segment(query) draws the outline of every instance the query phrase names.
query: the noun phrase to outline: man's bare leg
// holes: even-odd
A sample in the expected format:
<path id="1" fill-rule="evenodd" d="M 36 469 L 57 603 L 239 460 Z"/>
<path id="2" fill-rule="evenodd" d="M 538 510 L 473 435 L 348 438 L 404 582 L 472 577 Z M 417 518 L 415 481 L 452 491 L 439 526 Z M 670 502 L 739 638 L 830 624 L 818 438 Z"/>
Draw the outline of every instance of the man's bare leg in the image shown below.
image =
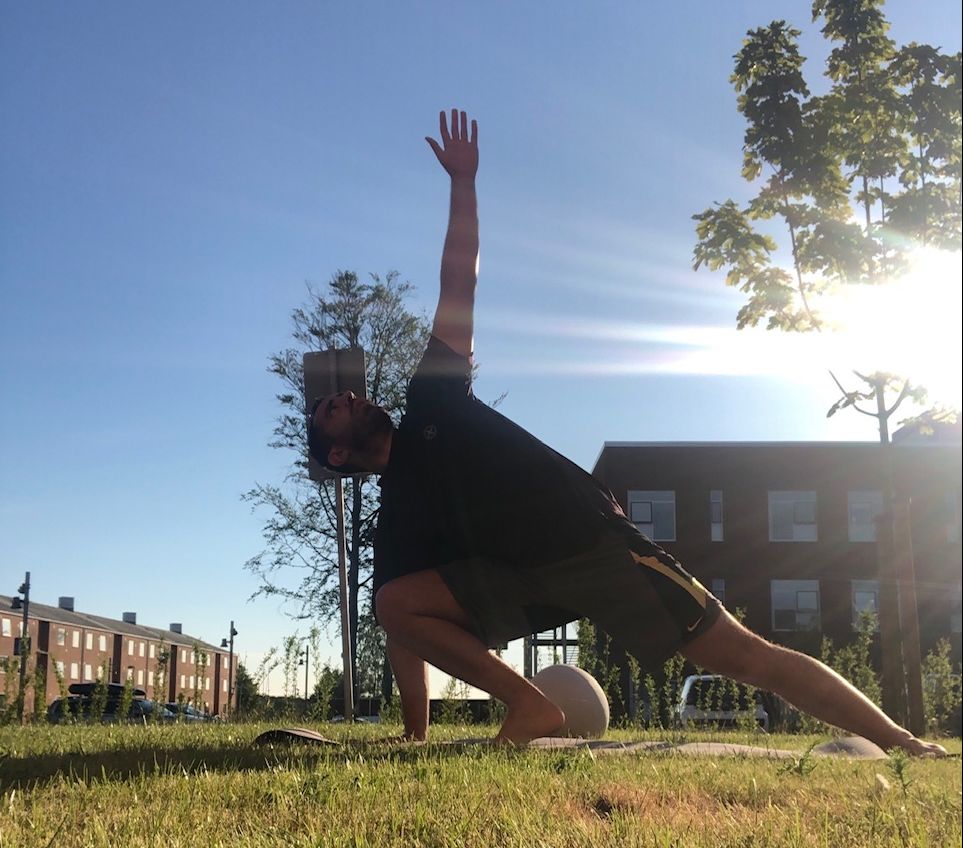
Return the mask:
<path id="1" fill-rule="evenodd" d="M 865 696 L 829 667 L 809 656 L 771 643 L 744 627 L 724 610 L 719 619 L 706 631 L 683 648 L 681 652 L 692 663 L 736 680 L 777 694 L 799 709 L 825 722 L 866 738 L 885 749 L 899 747 L 914 755 L 946 754 L 942 746 L 920 740 L 894 722 Z"/>
<path id="2" fill-rule="evenodd" d="M 387 641 L 387 650 L 390 663 L 399 689 L 404 727 L 404 737 L 411 740 L 422 741 L 426 740 L 429 721 L 429 687 L 427 663 L 420 657 L 412 653 L 389 637 Z"/>
<path id="3" fill-rule="evenodd" d="M 489 693 L 506 704 L 507 715 L 495 741 L 522 745 L 534 738 L 552 734 L 564 723 L 564 714 L 546 699 L 540 691 L 495 655 L 470 631 L 468 618 L 436 570 L 425 570 L 390 581 L 379 590 L 376 600 L 378 617 L 390 640 L 445 672 Z"/>

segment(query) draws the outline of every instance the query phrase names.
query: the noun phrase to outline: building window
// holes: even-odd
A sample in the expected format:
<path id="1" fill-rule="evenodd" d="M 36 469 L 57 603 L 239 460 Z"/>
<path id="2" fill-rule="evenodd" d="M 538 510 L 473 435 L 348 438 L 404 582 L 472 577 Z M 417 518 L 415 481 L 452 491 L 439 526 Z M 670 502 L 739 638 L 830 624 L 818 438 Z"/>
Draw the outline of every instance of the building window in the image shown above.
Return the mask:
<path id="1" fill-rule="evenodd" d="M 654 541 L 676 541 L 675 491 L 630 491 L 628 495 L 629 513 L 630 519 L 643 534 Z"/>
<path id="2" fill-rule="evenodd" d="M 93 675 L 92 674 L 92 668 L 91 664 L 84 664 L 84 680 L 88 681 L 92 680 Z"/>
<path id="3" fill-rule="evenodd" d="M 79 666 L 77 662 L 72 662 L 70 666 L 70 680 L 79 680 Z"/>
<path id="4" fill-rule="evenodd" d="M 228 691 L 228 681 L 225 679 L 222 683 L 223 692 L 226 694 Z"/>
<path id="5" fill-rule="evenodd" d="M 98 645 L 99 651 L 103 652 L 107 650 L 106 637 L 105 635 L 99 635 L 98 640 Z"/>
<path id="6" fill-rule="evenodd" d="M 85 632 L 85 650 L 93 650 L 93 634 L 89 632 Z"/>
<path id="7" fill-rule="evenodd" d="M 128 640 L 128 652 L 129 656 L 133 656 L 134 654 L 134 649 L 135 645 L 133 640 Z"/>
<path id="8" fill-rule="evenodd" d="M 816 491 L 770 491 L 768 495 L 769 499 L 769 518 L 770 542 L 817 542 L 816 501 Z"/>
<path id="9" fill-rule="evenodd" d="M 155 646 L 152 642 L 149 646 L 149 658 L 154 660 L 155 656 Z"/>
<path id="10" fill-rule="evenodd" d="M 710 490 L 710 538 L 712 542 L 722 542 L 724 538 L 723 523 L 724 519 L 723 506 L 723 494 L 722 490 Z"/>
<path id="11" fill-rule="evenodd" d="M 134 666 L 128 666 L 126 670 L 126 680 L 133 682 L 134 676 Z"/>
<path id="12" fill-rule="evenodd" d="M 12 636 L 11 621 L 9 618 L 2 618 L 0 621 L 0 634 L 4 637 L 8 637 Z"/>
<path id="13" fill-rule="evenodd" d="M 210 678 L 205 678 L 205 686 L 204 684 L 205 691 L 209 691 L 210 689 Z"/>
<path id="14" fill-rule="evenodd" d="M 66 629 L 57 627 L 56 632 L 56 645 L 63 647 L 66 645 Z"/>
<path id="15" fill-rule="evenodd" d="M 189 679 L 189 688 L 193 689 L 195 684 L 195 680 L 194 675 L 190 675 L 188 679 Z"/>
<path id="16" fill-rule="evenodd" d="M 852 585 L 852 623 L 855 630 L 859 627 L 861 617 L 866 613 L 870 613 L 878 619 L 878 605 L 879 582 L 875 580 L 853 580 Z M 878 629 L 878 621 L 874 629 Z"/>
<path id="17" fill-rule="evenodd" d="M 848 497 L 849 542 L 875 542 L 877 530 L 876 519 L 883 511 L 883 496 L 881 491 L 849 491 Z"/>
<path id="18" fill-rule="evenodd" d="M 139 654 L 140 658 L 145 656 L 145 652 L 146 646 L 145 644 L 142 640 L 139 644 Z"/>
<path id="19" fill-rule="evenodd" d="M 80 648 L 80 635 L 81 635 L 79 630 L 73 630 L 72 633 L 72 647 L 76 649 Z"/>
<path id="20" fill-rule="evenodd" d="M 137 686 L 143 686 L 144 682 L 144 670 L 140 668 L 137 672 Z"/>
<path id="21" fill-rule="evenodd" d="M 181 674 L 183 675 L 180 675 L 180 688 L 183 689 L 185 688 L 185 675 Z"/>
<path id="22" fill-rule="evenodd" d="M 771 580 L 772 631 L 804 631 L 820 629 L 820 611 L 819 582 L 815 580 Z"/>
<path id="23" fill-rule="evenodd" d="M 152 671 L 148 671 L 148 685 L 153 686 L 154 686 L 155 676 L 154 672 Z"/>
<path id="24" fill-rule="evenodd" d="M 721 578 L 713 578 L 711 581 L 711 585 L 710 590 L 713 596 L 717 598 L 722 605 L 725 606 L 725 600 L 726 590 L 725 579 Z"/>
<path id="25" fill-rule="evenodd" d="M 228 669 L 228 658 L 226 655 L 223 659 L 223 669 L 226 670 Z"/>
<path id="26" fill-rule="evenodd" d="M 186 649 L 182 649 L 181 654 L 181 662 L 186 664 L 187 662 L 187 651 Z"/>
<path id="27" fill-rule="evenodd" d="M 59 677 L 63 678 L 65 671 L 65 665 L 64 661 L 59 660 L 55 660 L 54 665 L 57 673 Z"/>

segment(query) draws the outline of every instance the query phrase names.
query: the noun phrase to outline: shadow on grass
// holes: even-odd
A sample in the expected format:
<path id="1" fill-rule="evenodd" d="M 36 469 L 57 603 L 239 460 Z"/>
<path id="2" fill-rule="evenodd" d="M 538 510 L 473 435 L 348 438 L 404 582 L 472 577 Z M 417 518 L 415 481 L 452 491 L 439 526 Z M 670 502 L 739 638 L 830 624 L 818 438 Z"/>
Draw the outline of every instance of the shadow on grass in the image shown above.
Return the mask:
<path id="1" fill-rule="evenodd" d="M 241 745 L 237 747 L 213 746 L 186 746 L 177 748 L 97 751 L 81 753 L 8 756 L 0 758 L 0 792 L 16 789 L 36 788 L 61 780 L 87 783 L 128 780 L 139 777 L 186 776 L 214 772 L 221 773 L 271 770 L 279 767 L 312 770 L 324 764 L 356 760 L 360 754 L 368 762 L 416 762 L 491 752 L 491 747 L 486 745 L 447 743 L 415 745 L 403 743 L 395 744 L 365 740 L 352 740 L 332 745 L 299 744 Z"/>

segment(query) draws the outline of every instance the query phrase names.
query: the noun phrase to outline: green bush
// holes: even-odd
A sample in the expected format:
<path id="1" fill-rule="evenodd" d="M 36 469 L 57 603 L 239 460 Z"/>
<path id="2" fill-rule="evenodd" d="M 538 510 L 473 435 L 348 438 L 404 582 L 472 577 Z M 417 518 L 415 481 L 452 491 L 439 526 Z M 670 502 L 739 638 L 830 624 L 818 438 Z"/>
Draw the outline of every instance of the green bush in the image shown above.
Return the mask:
<path id="1" fill-rule="evenodd" d="M 941 639 L 934 648 L 924 659 L 922 663 L 924 715 L 927 732 L 936 735 L 959 732 L 959 727 L 961 704 L 961 677 L 959 664 L 955 671 L 950 658 L 950 645 L 947 639 Z"/>

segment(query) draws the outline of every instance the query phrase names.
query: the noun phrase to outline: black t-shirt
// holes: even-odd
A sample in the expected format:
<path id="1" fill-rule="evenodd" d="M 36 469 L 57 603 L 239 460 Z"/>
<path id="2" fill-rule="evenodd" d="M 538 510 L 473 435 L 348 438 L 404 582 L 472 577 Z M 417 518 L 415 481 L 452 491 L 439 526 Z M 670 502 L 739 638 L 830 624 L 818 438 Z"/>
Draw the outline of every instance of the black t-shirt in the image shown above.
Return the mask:
<path id="1" fill-rule="evenodd" d="M 521 567 L 552 562 L 581 553 L 596 544 L 605 519 L 623 516 L 615 498 L 590 475 L 478 399 L 472 394 L 470 361 L 433 336 L 408 388 L 406 413 L 394 434 L 388 464 L 381 478 L 381 508 L 375 537 L 374 590 L 393 578 L 469 556 L 485 556 Z"/>

